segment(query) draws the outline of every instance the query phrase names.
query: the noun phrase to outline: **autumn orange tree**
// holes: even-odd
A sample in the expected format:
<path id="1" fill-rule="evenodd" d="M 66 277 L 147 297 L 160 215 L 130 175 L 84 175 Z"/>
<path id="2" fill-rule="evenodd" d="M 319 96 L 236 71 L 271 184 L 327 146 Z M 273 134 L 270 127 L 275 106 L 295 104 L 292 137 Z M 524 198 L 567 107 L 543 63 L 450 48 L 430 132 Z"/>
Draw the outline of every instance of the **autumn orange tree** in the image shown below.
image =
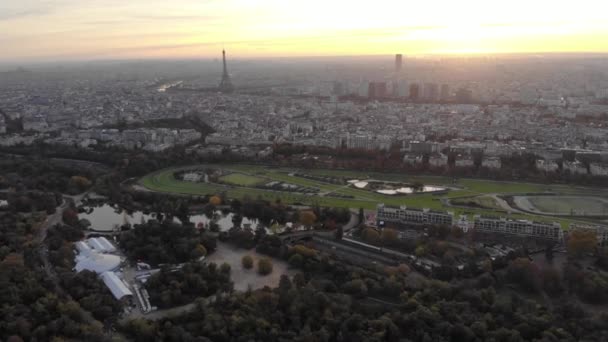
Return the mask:
<path id="1" fill-rule="evenodd" d="M 209 203 L 215 206 L 218 206 L 222 204 L 222 200 L 221 197 L 217 196 L 213 196 L 209 199 Z"/>
<path id="2" fill-rule="evenodd" d="M 595 232 L 591 230 L 586 230 L 578 229 L 570 232 L 568 238 L 567 245 L 568 255 L 575 257 L 580 257 L 586 254 L 594 252 L 597 245 L 597 236 Z"/>
<path id="3" fill-rule="evenodd" d="M 375 229 L 371 228 L 368 227 L 363 230 L 361 234 L 362 239 L 366 242 L 372 244 L 379 244 L 380 240 L 380 235 Z"/>
<path id="4" fill-rule="evenodd" d="M 398 241 L 398 233 L 395 229 L 389 228 L 384 228 L 382 231 L 381 236 L 381 240 L 384 245 L 391 245 Z"/>
<path id="5" fill-rule="evenodd" d="M 308 210 L 299 212 L 299 222 L 305 226 L 309 227 L 311 226 L 316 222 L 317 218 L 313 211 Z"/>

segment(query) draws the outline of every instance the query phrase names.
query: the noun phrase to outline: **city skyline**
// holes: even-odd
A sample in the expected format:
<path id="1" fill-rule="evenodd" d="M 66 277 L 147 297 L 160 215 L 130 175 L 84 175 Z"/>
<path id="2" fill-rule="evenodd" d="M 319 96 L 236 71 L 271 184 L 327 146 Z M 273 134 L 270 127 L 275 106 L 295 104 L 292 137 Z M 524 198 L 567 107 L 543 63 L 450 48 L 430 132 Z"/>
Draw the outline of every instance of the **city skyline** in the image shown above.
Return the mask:
<path id="1" fill-rule="evenodd" d="M 179 0 L 170 4 L 158 0 L 125 2 L 113 0 L 80 2 L 72 0 L 24 1 L 7 0 L 0 5 L 0 41 L 4 47 L 0 62 L 151 58 L 214 58 L 224 46 L 239 58 L 392 54 L 396 50 L 409 55 L 432 54 L 474 54 L 568 52 L 608 53 L 608 25 L 602 17 L 604 6 L 599 0 L 581 0 L 574 9 L 563 2 L 536 1 L 532 3 L 518 0 L 507 4 L 481 1 L 418 3 L 384 0 L 372 4 L 361 1 L 289 1 L 207 1 Z"/>

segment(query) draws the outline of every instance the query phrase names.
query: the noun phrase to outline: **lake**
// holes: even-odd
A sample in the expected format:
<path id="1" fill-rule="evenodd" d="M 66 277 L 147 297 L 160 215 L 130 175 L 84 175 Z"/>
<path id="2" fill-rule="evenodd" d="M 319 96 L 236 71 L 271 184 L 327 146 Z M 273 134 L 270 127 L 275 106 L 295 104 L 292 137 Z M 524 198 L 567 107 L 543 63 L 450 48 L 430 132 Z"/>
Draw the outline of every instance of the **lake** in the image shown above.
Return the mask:
<path id="1" fill-rule="evenodd" d="M 85 209 L 91 213 L 85 212 L 79 214 L 79 219 L 87 219 L 91 224 L 90 230 L 105 232 L 110 232 L 127 223 L 132 225 L 144 223 L 148 220 L 156 218 L 156 214 L 146 214 L 140 211 L 129 212 L 123 209 L 106 204 L 95 207 L 88 207 Z M 219 226 L 221 231 L 226 231 L 233 227 L 232 219 L 234 215 L 232 212 L 225 215 L 220 211 L 216 211 L 214 215 L 216 222 Z M 196 227 L 200 224 L 208 225 L 211 221 L 206 215 L 202 214 L 190 215 L 190 220 Z M 243 218 L 242 225 L 250 224 L 254 230 L 258 224 L 258 219 Z M 174 218 L 175 222 L 182 223 L 178 218 Z"/>

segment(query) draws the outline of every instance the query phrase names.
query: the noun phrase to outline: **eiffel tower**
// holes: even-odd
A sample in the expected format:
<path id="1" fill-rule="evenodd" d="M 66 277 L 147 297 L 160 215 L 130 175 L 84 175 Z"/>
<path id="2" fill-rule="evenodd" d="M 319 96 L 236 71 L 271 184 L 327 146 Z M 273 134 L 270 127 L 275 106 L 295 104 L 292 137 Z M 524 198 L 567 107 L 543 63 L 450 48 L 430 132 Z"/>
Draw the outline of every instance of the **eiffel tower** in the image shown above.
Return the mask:
<path id="1" fill-rule="evenodd" d="M 225 93 L 230 93 L 234 91 L 234 87 L 231 82 L 229 74 L 227 69 L 226 58 L 226 54 L 225 50 L 222 51 L 223 57 L 223 71 L 222 78 L 221 82 L 219 86 L 219 91 Z"/>

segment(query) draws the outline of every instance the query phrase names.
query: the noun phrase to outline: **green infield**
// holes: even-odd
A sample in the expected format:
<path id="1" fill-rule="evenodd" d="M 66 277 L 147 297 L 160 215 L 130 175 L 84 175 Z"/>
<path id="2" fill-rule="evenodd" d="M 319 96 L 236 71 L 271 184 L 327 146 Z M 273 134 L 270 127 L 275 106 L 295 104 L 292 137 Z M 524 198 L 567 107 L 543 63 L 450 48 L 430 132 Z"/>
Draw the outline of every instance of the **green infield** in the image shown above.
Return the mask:
<path id="1" fill-rule="evenodd" d="M 232 173 L 227 175 L 226 175 L 219 178 L 222 182 L 234 185 L 243 186 L 253 186 L 261 184 L 265 182 L 265 179 L 259 177 L 247 175 L 242 173 Z"/>
<path id="2" fill-rule="evenodd" d="M 454 179 L 450 177 L 422 176 L 415 176 L 392 173 L 363 172 L 340 170 L 298 170 L 291 168 L 277 168 L 258 165 L 226 164 L 222 165 L 208 165 L 204 167 L 220 169 L 231 173 L 220 178 L 224 184 L 212 183 L 194 183 L 176 179 L 173 174 L 182 168 L 164 169 L 148 175 L 139 180 L 139 184 L 152 191 L 191 195 L 202 195 L 224 193 L 230 198 L 259 198 L 273 202 L 277 200 L 289 204 L 316 205 L 332 207 L 375 209 L 378 203 L 394 206 L 406 206 L 454 212 L 457 215 L 471 216 L 477 214 L 501 216 L 542 221 L 557 221 L 566 226 L 572 221 L 565 218 L 510 212 L 498 205 L 492 195 L 519 195 L 548 192 L 567 194 L 582 193 L 586 194 L 594 190 L 560 185 L 507 182 L 473 179 Z M 296 172 L 304 175 L 343 178 L 343 180 L 358 179 L 372 179 L 403 182 L 418 182 L 428 185 L 438 185 L 450 188 L 447 194 L 418 194 L 403 196 L 386 195 L 363 189 L 358 189 L 346 184 L 334 184 L 319 180 L 295 176 Z M 272 181 L 278 181 L 319 190 L 315 193 L 303 193 L 284 190 L 271 190 L 254 188 L 251 186 Z M 457 201 L 472 199 L 480 206 L 450 206 L 442 199 L 453 199 Z"/>
<path id="3" fill-rule="evenodd" d="M 495 198 L 488 195 L 481 195 L 483 196 L 468 197 L 456 198 L 450 199 L 451 204 L 458 206 L 462 206 L 475 208 L 498 209 L 502 208 L 498 204 Z"/>

